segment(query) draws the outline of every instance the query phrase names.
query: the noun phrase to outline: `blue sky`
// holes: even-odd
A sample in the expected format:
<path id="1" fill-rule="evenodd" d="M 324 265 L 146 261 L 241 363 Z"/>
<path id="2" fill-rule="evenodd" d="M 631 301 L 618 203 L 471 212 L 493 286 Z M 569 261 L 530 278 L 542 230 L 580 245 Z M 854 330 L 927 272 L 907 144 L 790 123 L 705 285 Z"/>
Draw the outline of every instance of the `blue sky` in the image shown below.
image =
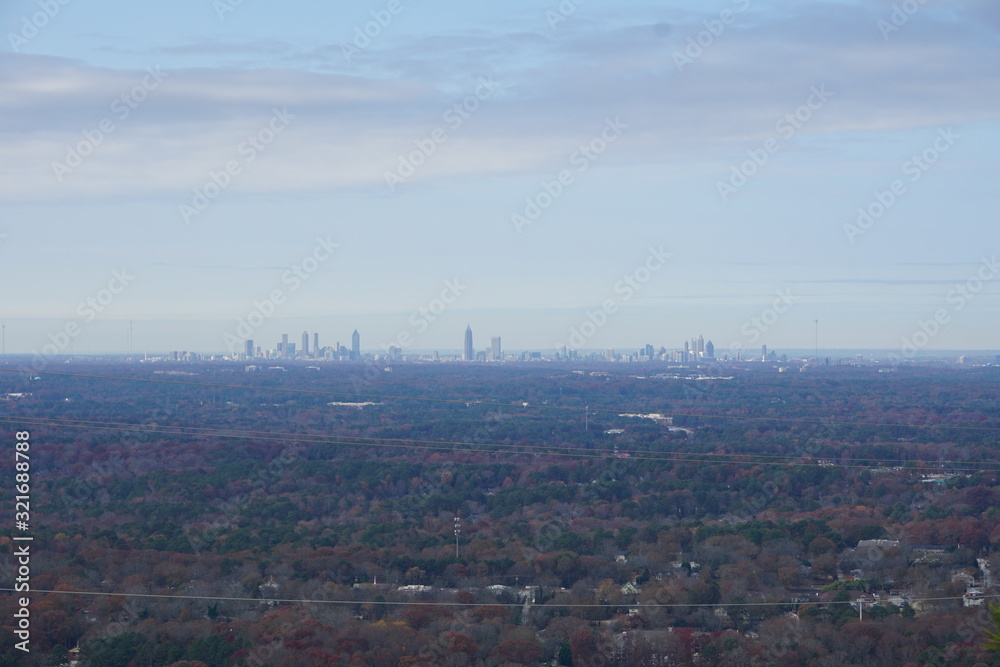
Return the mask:
<path id="1" fill-rule="evenodd" d="M 228 3 L 194 0 L 147 6 L 114 1 L 14 2 L 0 6 L 0 207 L 0 305 L 8 353 L 38 350 L 71 327 L 73 352 L 123 351 L 131 319 L 137 348 L 225 351 L 224 339 L 277 289 L 284 299 L 252 336 L 269 347 L 285 332 L 320 331 L 321 343 L 346 342 L 355 327 L 372 350 L 408 334 L 412 349 L 457 349 L 470 322 L 481 346 L 498 334 L 509 348 L 552 348 L 610 300 L 613 311 L 586 341 L 587 348 L 675 347 L 701 333 L 720 347 L 809 348 L 819 319 L 822 347 L 895 349 L 929 326 L 925 349 L 995 349 L 1000 275 L 994 275 L 1000 130 L 1000 6 L 984 0 L 913 4 L 909 15 L 885 1 L 549 2 L 468 3 L 350 2 Z M 463 287 L 433 322 L 421 315 L 445 291 L 448 280 Z M 288 270 L 314 260 L 322 239 L 337 246 L 296 284 Z M 670 254 L 669 260 L 644 275 L 651 248 Z M 629 276 L 649 279 L 630 292 L 615 289 Z M 789 295 L 789 306 L 769 314 L 779 293 Z M 87 299 L 107 300 L 91 320 Z M 126 285 L 113 284 L 114 272 L 125 270 Z M 859 208 L 878 214 L 859 224 Z"/>

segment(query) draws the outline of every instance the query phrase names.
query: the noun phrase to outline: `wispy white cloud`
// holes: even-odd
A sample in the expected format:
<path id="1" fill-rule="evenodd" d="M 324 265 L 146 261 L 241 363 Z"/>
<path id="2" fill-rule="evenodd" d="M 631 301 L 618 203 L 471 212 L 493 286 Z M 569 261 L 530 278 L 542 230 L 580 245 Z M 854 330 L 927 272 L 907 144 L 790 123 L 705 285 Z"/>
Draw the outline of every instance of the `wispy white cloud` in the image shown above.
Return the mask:
<path id="1" fill-rule="evenodd" d="M 0 108 L 6 117 L 0 143 L 0 200 L 16 201 L 186 194 L 229 159 L 248 133 L 256 132 L 277 106 L 297 115 L 294 124 L 233 184 L 233 192 L 280 193 L 383 186 L 385 172 L 442 122 L 443 112 L 473 89 L 478 76 L 494 75 L 502 88 L 417 173 L 413 180 L 544 171 L 559 164 L 609 116 L 618 116 L 631 127 L 609 162 L 674 165 L 685 162 L 726 161 L 773 132 L 775 121 L 801 103 L 812 85 L 826 84 L 836 99 L 803 130 L 811 137 L 903 130 L 997 119 L 1000 109 L 999 45 L 989 28 L 997 14 L 993 5 L 971 1 L 957 16 L 928 13 L 914 29 L 922 42 L 903 34 L 886 45 L 874 27 L 886 7 L 817 3 L 798 4 L 789 12 L 755 11 L 737 19 L 686 71 L 678 72 L 672 58 L 699 29 L 701 15 L 674 10 L 634 25 L 604 29 L 586 21 L 570 22 L 555 37 L 543 30 L 496 33 L 480 31 L 388 43 L 356 67 L 347 67 L 337 43 L 305 54 L 278 41 L 264 45 L 268 52 L 312 68 L 178 68 L 124 121 L 111 111 L 113 101 L 136 85 L 146 73 L 98 68 L 70 60 L 9 54 L 0 56 Z M 78 169 L 59 183 L 52 166 L 104 118 L 114 121 L 115 130 Z M 254 44 L 202 41 L 149 51 L 152 66 L 157 56 L 250 52 Z M 926 26 L 933 23 L 939 32 L 926 38 Z"/>

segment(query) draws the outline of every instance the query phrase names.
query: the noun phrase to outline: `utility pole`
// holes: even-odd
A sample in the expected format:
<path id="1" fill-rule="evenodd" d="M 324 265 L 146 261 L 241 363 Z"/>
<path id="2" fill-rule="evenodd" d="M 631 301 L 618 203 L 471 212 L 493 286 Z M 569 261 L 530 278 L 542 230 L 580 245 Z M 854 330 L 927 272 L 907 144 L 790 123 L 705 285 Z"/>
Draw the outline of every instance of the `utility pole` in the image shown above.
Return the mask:
<path id="1" fill-rule="evenodd" d="M 459 539 L 461 531 L 461 521 L 459 516 L 455 516 L 454 519 L 455 550 L 456 558 L 457 560 L 459 557 Z"/>
<path id="2" fill-rule="evenodd" d="M 589 431 L 589 405 L 588 405 L 586 406 L 585 407 L 585 431 Z"/>

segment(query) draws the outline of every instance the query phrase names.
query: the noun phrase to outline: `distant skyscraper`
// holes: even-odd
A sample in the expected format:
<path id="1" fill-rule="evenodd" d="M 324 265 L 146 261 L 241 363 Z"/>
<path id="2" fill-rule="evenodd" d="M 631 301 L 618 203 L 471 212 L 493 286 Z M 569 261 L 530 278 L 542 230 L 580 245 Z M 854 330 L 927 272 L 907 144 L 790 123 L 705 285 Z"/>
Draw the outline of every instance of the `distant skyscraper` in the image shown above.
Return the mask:
<path id="1" fill-rule="evenodd" d="M 697 351 L 699 352 L 699 356 L 702 356 L 705 351 L 705 340 L 703 336 L 699 335 L 697 342 Z"/>
<path id="2" fill-rule="evenodd" d="M 313 337 L 313 356 L 316 360 L 320 358 L 319 336 L 318 332 L 314 332 Z"/>
<path id="3" fill-rule="evenodd" d="M 289 353 L 288 334 L 282 334 L 282 343 L 281 352 L 283 357 L 288 357 Z"/>
<path id="4" fill-rule="evenodd" d="M 254 358 L 254 342 L 252 339 L 246 341 L 245 346 L 245 351 L 247 358 Z"/>
<path id="5" fill-rule="evenodd" d="M 501 337 L 493 337 L 491 340 L 491 352 L 493 360 L 502 360 L 502 354 Z"/>
<path id="6" fill-rule="evenodd" d="M 689 343 L 685 340 L 684 347 L 682 357 L 682 362 L 687 362 L 690 360 L 689 355 L 690 348 Z"/>
<path id="7" fill-rule="evenodd" d="M 309 336 L 307 331 L 303 331 L 302 336 L 302 346 L 301 351 L 303 357 L 309 357 Z"/>
<path id="8" fill-rule="evenodd" d="M 354 330 L 352 337 L 352 350 L 350 356 L 351 360 L 360 360 L 360 336 L 358 331 Z"/>
<path id="9" fill-rule="evenodd" d="M 471 328 L 471 325 L 467 325 L 464 341 L 464 349 L 463 360 L 468 361 L 475 361 L 473 342 L 473 336 Z"/>
<path id="10" fill-rule="evenodd" d="M 768 353 L 766 344 L 762 346 L 762 361 L 767 361 Z"/>
<path id="11" fill-rule="evenodd" d="M 705 346 L 705 354 L 707 358 L 714 359 L 715 357 L 715 348 L 713 343 L 710 339 Z"/>

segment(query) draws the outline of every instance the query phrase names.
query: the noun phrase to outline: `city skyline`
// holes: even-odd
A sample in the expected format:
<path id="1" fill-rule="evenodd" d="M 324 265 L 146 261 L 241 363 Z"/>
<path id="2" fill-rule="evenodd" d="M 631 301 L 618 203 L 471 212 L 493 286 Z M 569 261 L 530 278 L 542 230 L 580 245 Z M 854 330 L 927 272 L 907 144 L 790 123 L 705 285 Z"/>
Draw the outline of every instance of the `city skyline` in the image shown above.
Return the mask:
<path id="1" fill-rule="evenodd" d="M 436 318 L 433 326 L 413 318 L 418 313 L 378 316 L 287 318 L 248 317 L 232 322 L 158 320 L 26 320 L 4 317 L 4 350 L 12 354 L 87 354 L 150 350 L 186 349 L 209 354 L 242 352 L 248 339 L 260 341 L 289 337 L 277 343 L 277 348 L 309 349 L 308 333 L 312 331 L 313 345 L 327 346 L 342 340 L 356 356 L 362 348 L 355 339 L 360 328 L 366 330 L 366 349 L 387 351 L 394 346 L 405 355 L 409 350 L 464 349 L 464 341 L 456 347 L 453 335 L 463 318 L 469 328 L 473 321 L 491 336 L 500 331 L 507 342 L 504 348 L 527 350 L 642 348 L 651 340 L 670 348 L 674 341 L 687 341 L 693 349 L 698 343 L 690 338 L 690 329 L 714 330 L 712 345 L 721 354 L 768 344 L 773 348 L 798 349 L 897 350 L 911 349 L 932 352 L 1000 350 L 986 311 L 975 337 L 969 338 L 963 329 L 949 325 L 952 315 L 944 309 L 912 323 L 910 331 L 896 338 L 875 338 L 866 330 L 859 333 L 848 319 L 821 320 L 806 312 L 792 313 L 785 294 L 737 325 L 706 308 L 706 315 L 690 324 L 668 319 L 662 326 L 651 325 L 649 313 L 618 311 L 609 315 L 601 307 L 580 309 L 549 309 L 543 313 L 532 312 L 533 324 L 544 323 L 525 335 L 526 325 L 512 326 L 512 319 L 525 313 L 513 311 L 481 311 L 470 319 L 468 311 L 447 312 Z M 319 331 L 341 331 L 332 340 L 319 342 Z M 291 342 L 290 330 L 303 329 L 301 346 Z M 491 353 L 493 341 L 479 350 Z M 885 317 L 887 313 L 872 313 L 872 318 Z"/>
<path id="2" fill-rule="evenodd" d="M 460 346 L 452 344 L 424 347 L 400 347 L 394 344 L 363 345 L 361 332 L 355 328 L 350 337 L 350 348 L 336 335 L 326 338 L 317 330 L 303 330 L 300 345 L 290 342 L 290 335 L 286 332 L 272 338 L 227 339 L 228 349 L 200 349 L 176 345 L 163 348 L 133 347 L 133 323 L 129 322 L 127 349 L 77 350 L 69 343 L 73 340 L 61 332 L 40 348 L 26 353 L 6 350 L 6 324 L 4 328 L 4 357 L 14 358 L 32 356 L 37 364 L 45 365 L 61 357 L 96 355 L 125 355 L 138 358 L 151 353 L 156 356 L 186 353 L 222 358 L 241 359 L 251 358 L 266 359 L 358 361 L 372 358 L 397 359 L 443 354 L 463 362 L 516 360 L 527 352 L 567 359 L 606 356 L 613 351 L 617 357 L 634 357 L 633 361 L 660 360 L 687 363 L 721 360 L 733 361 L 763 359 L 778 360 L 777 350 L 794 353 L 798 357 L 825 357 L 850 358 L 859 354 L 904 360 L 922 357 L 947 357 L 959 352 L 992 356 L 1000 349 L 988 348 L 935 349 L 920 345 L 920 338 L 906 339 L 900 348 L 863 347 L 859 348 L 821 347 L 817 336 L 813 347 L 797 345 L 775 346 L 764 342 L 755 347 L 736 341 L 727 348 L 718 348 L 712 339 L 701 334 L 680 340 L 649 342 L 637 345 L 615 344 L 600 346 L 531 346 L 507 347 L 502 345 L 502 336 L 491 335 L 489 346 L 477 349 L 471 324 L 466 325 Z"/>

